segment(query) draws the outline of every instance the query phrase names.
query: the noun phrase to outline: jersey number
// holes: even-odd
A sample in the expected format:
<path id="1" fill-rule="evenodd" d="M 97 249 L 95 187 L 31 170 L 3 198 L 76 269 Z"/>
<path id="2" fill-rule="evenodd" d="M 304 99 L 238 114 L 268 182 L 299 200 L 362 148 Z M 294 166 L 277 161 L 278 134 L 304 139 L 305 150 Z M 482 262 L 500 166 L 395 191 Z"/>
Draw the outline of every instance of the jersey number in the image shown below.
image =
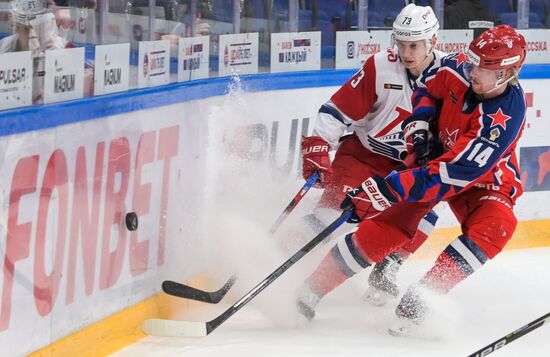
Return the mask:
<path id="1" fill-rule="evenodd" d="M 402 24 L 406 24 L 407 25 L 411 24 L 412 18 L 410 17 L 404 17 Z"/>
<path id="2" fill-rule="evenodd" d="M 364 77 L 365 73 L 363 69 L 361 69 L 358 74 L 357 77 L 352 80 L 350 84 L 351 84 L 352 88 L 356 88 L 362 80 Z"/>
<path id="3" fill-rule="evenodd" d="M 483 143 L 477 143 L 474 147 L 470 154 L 468 155 L 467 160 L 469 161 L 473 161 L 477 163 L 479 167 L 482 167 L 487 164 L 488 161 L 491 155 L 494 151 L 495 150 L 491 147 L 486 147 L 484 150 L 480 151 L 483 146 L 484 146 Z"/>
<path id="4" fill-rule="evenodd" d="M 389 62 L 396 62 L 398 60 L 398 56 L 394 53 L 393 52 L 391 48 L 388 48 L 387 51 L 387 58 Z"/>

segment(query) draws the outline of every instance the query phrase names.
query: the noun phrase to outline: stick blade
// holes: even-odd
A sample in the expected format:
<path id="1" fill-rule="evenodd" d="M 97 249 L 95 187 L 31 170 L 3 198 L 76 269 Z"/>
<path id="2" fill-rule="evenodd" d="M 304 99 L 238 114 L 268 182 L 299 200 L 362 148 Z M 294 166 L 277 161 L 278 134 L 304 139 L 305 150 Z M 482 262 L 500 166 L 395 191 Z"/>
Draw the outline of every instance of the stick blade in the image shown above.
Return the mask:
<path id="1" fill-rule="evenodd" d="M 205 322 L 186 321 L 162 319 L 148 319 L 143 322 L 141 327 L 144 332 L 149 335 L 171 337 L 203 337 L 207 335 L 207 326 Z"/>

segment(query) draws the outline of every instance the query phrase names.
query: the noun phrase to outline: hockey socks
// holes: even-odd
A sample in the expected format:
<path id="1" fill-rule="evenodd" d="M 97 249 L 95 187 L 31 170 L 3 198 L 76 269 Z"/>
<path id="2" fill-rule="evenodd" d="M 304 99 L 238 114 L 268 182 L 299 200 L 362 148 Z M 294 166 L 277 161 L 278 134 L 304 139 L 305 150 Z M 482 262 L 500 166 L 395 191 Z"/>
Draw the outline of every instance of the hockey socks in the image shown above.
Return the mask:
<path id="1" fill-rule="evenodd" d="M 367 258 L 357 245 L 354 232 L 346 235 L 344 240 L 339 241 L 329 252 L 316 269 L 305 282 L 303 286 L 299 289 L 297 299 L 297 305 L 300 312 L 310 320 L 313 318 L 315 307 L 321 298 L 352 276 L 364 269 L 370 265 Z"/>
<path id="2" fill-rule="evenodd" d="M 399 252 L 402 257 L 405 258 L 417 251 L 422 244 L 426 241 L 428 237 L 432 232 L 435 227 L 437 221 L 439 217 L 436 213 L 432 210 L 425 215 L 422 219 L 419 224 L 416 232 L 410 242 L 406 244 L 402 247 Z"/>
<path id="3" fill-rule="evenodd" d="M 443 294 L 447 293 L 457 284 L 466 278 L 483 265 L 489 259 L 485 252 L 472 240 L 465 235 L 461 235 L 448 245 L 445 249 L 439 256 L 434 265 L 427 274 L 423 277 L 422 282 L 426 285 Z"/>
<path id="4" fill-rule="evenodd" d="M 417 250 L 426 240 L 433 230 L 438 219 L 438 215 L 432 210 L 425 215 L 420 222 L 416 232 L 411 240 L 396 251 L 386 256 L 382 262 L 376 264 L 369 276 L 368 280 L 369 286 L 364 295 L 364 300 L 374 306 L 383 306 L 390 300 L 397 297 L 400 292 L 397 283 L 397 273 L 406 259 Z"/>

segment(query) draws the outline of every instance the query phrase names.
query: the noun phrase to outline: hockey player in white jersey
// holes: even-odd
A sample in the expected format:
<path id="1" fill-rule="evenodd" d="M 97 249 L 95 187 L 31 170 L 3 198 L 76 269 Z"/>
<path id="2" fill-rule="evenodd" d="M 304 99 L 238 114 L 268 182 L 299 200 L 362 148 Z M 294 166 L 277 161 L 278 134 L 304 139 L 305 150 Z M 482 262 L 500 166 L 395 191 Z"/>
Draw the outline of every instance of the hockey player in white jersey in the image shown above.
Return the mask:
<path id="1" fill-rule="evenodd" d="M 306 180 L 315 171 L 321 175 L 316 187 L 325 189 L 313 214 L 305 217 L 309 225 L 317 232 L 340 215 L 339 206 L 348 191 L 356 187 L 367 177 L 374 175 L 385 176 L 398 166 L 407 155 L 407 149 L 400 123 L 411 114 L 411 97 L 416 79 L 425 71 L 433 66 L 438 66 L 444 54 L 434 49 L 437 39 L 439 24 L 432 8 L 409 4 L 398 14 L 393 25 L 393 47 L 369 57 L 361 69 L 336 92 L 320 109 L 311 136 L 302 138 L 303 176 Z M 437 221 L 437 215 L 432 211 L 424 218 L 411 242 L 399 251 L 389 254 L 384 261 L 376 265 L 369 278 L 369 287 L 364 299 L 376 305 L 382 305 L 390 298 L 398 296 L 399 291 L 395 282 L 395 274 L 405 259 L 425 241 Z M 334 161 L 330 161 L 330 151 L 336 149 Z M 351 135 L 341 139 L 344 133 L 351 131 Z"/>
<path id="2" fill-rule="evenodd" d="M 34 63 L 33 68 L 33 103 L 41 102 L 44 74 L 44 54 L 46 50 L 55 49 L 61 49 L 67 47 L 67 42 L 63 37 L 59 35 L 58 29 L 53 12 L 48 9 L 46 0 L 14 0 L 10 2 L 10 13 L 11 17 L 13 34 L 1 40 L 0 41 L 0 54 L 10 52 L 31 51 Z"/>

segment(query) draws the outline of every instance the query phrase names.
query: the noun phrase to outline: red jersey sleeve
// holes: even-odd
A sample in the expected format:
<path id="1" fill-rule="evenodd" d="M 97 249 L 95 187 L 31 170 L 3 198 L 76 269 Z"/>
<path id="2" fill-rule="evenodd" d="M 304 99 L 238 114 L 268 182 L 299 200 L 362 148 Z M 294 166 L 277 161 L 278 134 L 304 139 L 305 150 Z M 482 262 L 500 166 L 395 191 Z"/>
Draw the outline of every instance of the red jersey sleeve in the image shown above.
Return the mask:
<path id="1" fill-rule="evenodd" d="M 353 121 L 357 121 L 363 119 L 371 109 L 374 104 L 377 100 L 376 87 L 376 75 L 375 56 L 370 56 L 359 71 L 355 74 L 330 98 L 333 105 L 343 116 L 343 123 L 348 125 Z"/>

